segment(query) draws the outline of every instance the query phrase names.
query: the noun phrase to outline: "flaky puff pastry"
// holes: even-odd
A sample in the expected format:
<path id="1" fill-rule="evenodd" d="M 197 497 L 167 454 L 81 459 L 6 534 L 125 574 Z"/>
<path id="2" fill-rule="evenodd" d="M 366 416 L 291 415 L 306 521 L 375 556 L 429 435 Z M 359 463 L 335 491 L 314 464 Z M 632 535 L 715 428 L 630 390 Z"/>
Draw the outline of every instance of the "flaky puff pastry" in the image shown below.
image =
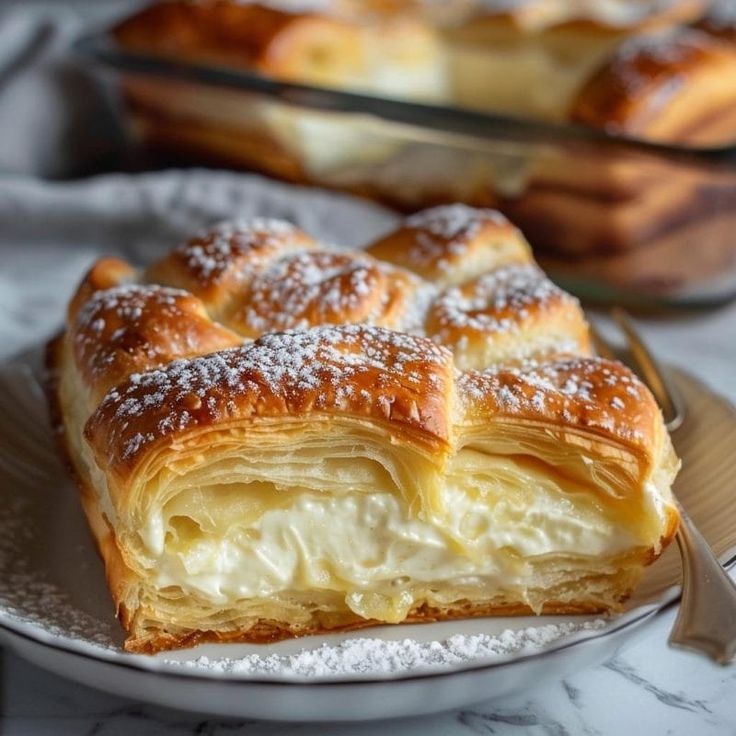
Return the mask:
<path id="1" fill-rule="evenodd" d="M 622 365 L 591 357 L 577 303 L 554 289 L 520 251 L 485 274 L 468 276 L 461 255 L 486 264 L 469 244 L 447 250 L 457 261 L 445 267 L 468 277 L 448 290 L 476 289 L 484 277 L 485 342 L 524 346 L 497 357 L 469 338 L 466 348 L 432 335 L 431 326 L 451 295 L 414 273 L 364 254 L 328 249 L 285 223 L 261 220 L 222 225 L 184 244 L 143 272 L 109 258 L 93 266 L 70 304 L 67 332 L 50 347 L 53 395 L 65 447 L 81 485 L 83 504 L 105 563 L 109 585 L 131 651 L 149 652 L 212 640 L 259 641 L 371 625 L 478 615 L 616 610 L 676 531 L 678 516 L 669 491 L 678 463 L 654 400 L 645 387 Z M 552 335 L 565 307 L 573 317 L 557 351 L 537 341 L 545 315 Z M 488 218 L 490 213 L 462 210 L 468 218 Z M 480 370 L 462 370 L 472 354 Z M 493 278 L 499 282 L 496 300 L 491 299 Z M 292 309 L 294 325 L 282 324 Z"/>

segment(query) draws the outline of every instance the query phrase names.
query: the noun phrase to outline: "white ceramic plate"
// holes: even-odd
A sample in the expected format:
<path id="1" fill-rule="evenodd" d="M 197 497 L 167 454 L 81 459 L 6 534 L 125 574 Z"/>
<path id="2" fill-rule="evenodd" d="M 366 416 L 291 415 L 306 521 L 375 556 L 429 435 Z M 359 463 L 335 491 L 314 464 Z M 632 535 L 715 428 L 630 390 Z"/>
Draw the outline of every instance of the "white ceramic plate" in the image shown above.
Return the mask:
<path id="1" fill-rule="evenodd" d="M 636 626 L 677 598 L 680 569 L 674 544 L 651 568 L 623 614 L 580 628 L 587 619 L 579 617 L 491 618 L 396 627 L 386 626 L 363 632 L 259 645 L 204 645 L 190 650 L 151 657 L 126 654 L 121 650 L 122 633 L 114 616 L 103 573 L 78 503 L 76 490 L 56 454 L 36 367 L 33 362 L 0 368 L 0 634 L 5 642 L 36 664 L 86 684 L 140 700 L 185 709 L 234 716 L 286 720 L 358 720 L 426 714 L 518 692 L 550 676 L 559 677 L 601 660 L 613 652 Z M 688 402 L 688 418 L 674 439 L 684 467 L 676 487 L 680 498 L 725 563 L 731 563 L 736 546 L 736 506 L 729 497 L 736 471 L 736 413 L 728 403 L 682 372 L 673 374 Z M 365 639 L 380 640 L 370 645 L 379 651 L 455 653 L 451 656 L 405 658 L 390 673 L 350 651 L 350 646 L 365 647 Z M 338 666 L 328 671 L 265 666 L 275 655 L 283 660 L 305 651 L 299 662 L 326 644 Z M 512 632 L 551 624 L 563 625 L 549 632 L 543 645 L 534 644 Z M 478 634 L 492 646 L 479 650 L 466 646 Z M 228 657 L 228 668 L 211 664 Z M 343 643 L 358 639 L 357 645 Z"/>

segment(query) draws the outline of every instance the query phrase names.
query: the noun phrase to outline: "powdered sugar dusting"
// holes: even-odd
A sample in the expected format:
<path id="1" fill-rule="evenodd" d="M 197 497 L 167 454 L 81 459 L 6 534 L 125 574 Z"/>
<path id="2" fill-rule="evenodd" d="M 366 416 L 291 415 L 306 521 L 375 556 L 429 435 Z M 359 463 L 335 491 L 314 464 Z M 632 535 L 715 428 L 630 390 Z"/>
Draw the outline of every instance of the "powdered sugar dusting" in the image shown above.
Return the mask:
<path id="1" fill-rule="evenodd" d="M 268 218 L 254 218 L 247 220 L 224 221 L 202 232 L 194 238 L 179 246 L 175 252 L 184 262 L 190 272 L 199 280 L 205 282 L 215 282 L 234 269 L 244 278 L 249 274 L 245 271 L 237 268 L 236 257 L 245 254 L 250 254 L 257 258 L 303 235 L 294 225 L 286 221 Z"/>
<path id="2" fill-rule="evenodd" d="M 508 220 L 497 210 L 478 208 L 459 203 L 447 205 L 442 205 L 420 211 L 406 218 L 405 225 L 412 228 L 425 230 L 434 235 L 447 240 L 451 240 L 463 236 L 468 237 L 478 229 L 483 222 L 489 220 L 498 224 L 508 224 Z"/>
<path id="3" fill-rule="evenodd" d="M 594 632 L 603 628 L 606 622 L 600 619 L 590 621 L 549 624 L 515 630 L 507 629 L 497 635 L 478 634 L 470 635 L 457 634 L 444 640 L 423 642 L 408 638 L 396 641 L 373 638 L 357 638 L 344 641 L 336 645 L 323 644 L 315 649 L 304 648 L 296 654 L 286 655 L 271 654 L 264 656 L 252 654 L 237 659 L 225 658 L 211 659 L 205 656 L 176 663 L 189 668 L 231 673 L 240 675 L 312 678 L 324 678 L 359 675 L 380 677 L 484 663 L 507 655 L 532 653 L 574 634 L 584 632 Z"/>
<path id="4" fill-rule="evenodd" d="M 466 250 L 469 244 L 477 235 L 483 224 L 490 221 L 499 225 L 509 225 L 508 220 L 496 210 L 476 208 L 461 204 L 439 206 L 417 212 L 404 220 L 404 226 L 418 231 L 407 254 L 410 261 L 417 264 L 434 262 L 438 265 L 445 265 L 454 256 L 461 256 Z"/>
<path id="5" fill-rule="evenodd" d="M 93 417 L 114 436 L 120 433 L 123 444 L 121 458 L 127 460 L 136 456 L 156 439 L 180 431 L 201 420 L 221 421 L 235 412 L 241 399 L 252 408 L 269 395 L 288 405 L 295 402 L 319 409 L 343 408 L 349 403 L 377 407 L 386 418 L 394 417 L 394 393 L 398 384 L 406 391 L 415 393 L 417 403 L 432 391 L 444 395 L 443 380 L 447 379 L 453 355 L 448 350 L 425 338 L 365 325 L 344 325 L 339 327 L 322 326 L 310 330 L 268 334 L 251 344 L 188 360 L 174 361 L 161 370 L 131 375 L 128 383 L 109 391 Z M 134 420 L 153 414 L 159 416 L 156 433 L 136 431 Z M 424 419 L 415 405 L 405 420 L 423 426 Z M 372 390 L 366 398 L 359 392 L 367 379 Z"/>
<path id="6" fill-rule="evenodd" d="M 639 424 L 646 422 L 648 402 L 642 402 L 642 385 L 636 376 L 621 364 L 610 362 L 600 358 L 588 357 L 584 358 L 570 358 L 549 363 L 538 363 L 532 360 L 517 367 L 501 367 L 483 372 L 464 372 L 458 380 L 458 392 L 467 402 L 493 403 L 503 411 L 543 416 L 549 413 L 559 416 L 567 425 L 579 424 L 604 431 L 635 442 L 641 441 L 644 436 Z"/>
<path id="7" fill-rule="evenodd" d="M 467 286 L 451 288 L 442 293 L 433 306 L 432 313 L 442 337 L 442 328 L 468 329 L 486 333 L 507 331 L 517 329 L 527 318 L 531 307 L 540 308 L 554 301 L 577 303 L 575 299 L 554 285 L 537 266 L 526 264 L 516 264 L 500 268 L 484 275 Z"/>
<path id="8" fill-rule="evenodd" d="M 106 388 L 125 379 L 132 370 L 142 370 L 159 366 L 176 358 L 204 353 L 231 346 L 240 342 L 236 335 L 213 322 L 207 315 L 201 302 L 186 291 L 155 285 L 123 285 L 93 294 L 80 311 L 70 333 L 77 363 L 87 379 L 97 384 L 96 389 Z"/>
<path id="9" fill-rule="evenodd" d="M 154 285 L 125 284 L 94 293 L 81 309 L 76 320 L 78 327 L 97 333 L 102 332 L 106 326 L 104 315 L 111 315 L 127 326 L 140 320 L 146 308 L 171 308 L 177 306 L 177 300 L 184 298 L 191 298 L 191 294 L 183 290 Z"/>
<path id="10" fill-rule="evenodd" d="M 185 291 L 156 285 L 140 285 L 130 284 L 115 287 L 94 293 L 84 305 L 77 316 L 74 327 L 74 341 L 77 354 L 88 358 L 81 358 L 90 369 L 94 377 L 100 377 L 118 358 L 116 348 L 123 346 L 129 351 L 135 350 L 145 352 L 152 361 L 157 357 L 155 346 L 149 343 L 145 344 L 135 337 L 153 314 L 162 323 L 169 319 L 173 322 L 190 319 L 194 309 L 192 295 Z"/>
<path id="11" fill-rule="evenodd" d="M 280 259 L 254 279 L 248 298 L 249 305 L 244 312 L 244 320 L 249 329 L 259 332 L 295 328 L 303 328 L 324 323 L 330 324 L 367 320 L 380 316 L 379 308 L 387 286 L 379 263 L 362 256 L 325 251 L 306 252 Z"/>

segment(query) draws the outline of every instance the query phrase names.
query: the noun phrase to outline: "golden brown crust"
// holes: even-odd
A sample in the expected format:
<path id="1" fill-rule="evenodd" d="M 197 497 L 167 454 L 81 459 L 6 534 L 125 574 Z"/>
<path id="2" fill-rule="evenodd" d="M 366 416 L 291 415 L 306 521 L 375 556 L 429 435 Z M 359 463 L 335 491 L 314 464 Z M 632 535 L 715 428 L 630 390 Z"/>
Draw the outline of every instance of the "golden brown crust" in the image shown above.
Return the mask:
<path id="1" fill-rule="evenodd" d="M 107 395 L 89 421 L 84 432 L 99 462 L 113 473 L 129 476 L 137 463 L 145 461 L 155 447 L 194 431 L 227 426 L 239 422 L 281 417 L 313 417 L 314 421 L 329 420 L 330 416 L 356 417 L 387 424 L 392 431 L 413 433 L 416 440 L 441 453 L 450 440 L 452 387 L 454 380 L 451 352 L 426 339 L 359 324 L 330 328 L 315 328 L 306 332 L 272 333 L 242 347 L 186 361 L 177 361 L 160 370 L 132 377 Z"/>
<path id="2" fill-rule="evenodd" d="M 67 312 L 68 323 L 75 321 L 79 311 L 95 293 L 101 291 L 135 281 L 137 274 L 136 270 L 127 262 L 114 258 L 103 258 L 96 262 L 89 270 L 82 280 L 70 302 Z"/>
<path id="3" fill-rule="evenodd" d="M 213 314 L 226 314 L 233 300 L 238 298 L 254 275 L 275 257 L 313 247 L 315 241 L 305 233 L 288 222 L 264 218 L 257 218 L 253 220 L 224 222 L 210 228 L 178 246 L 163 258 L 148 268 L 144 276 L 149 281 L 187 290 L 200 299 Z"/>
<path id="4" fill-rule="evenodd" d="M 315 250 L 296 254 L 282 259 L 256 275 L 249 286 L 242 303 L 227 322 L 242 334 L 256 337 L 266 332 L 325 324 L 366 323 L 399 328 L 420 282 L 402 270 L 393 268 L 369 257 L 357 254 Z"/>
<path id="5" fill-rule="evenodd" d="M 571 120 L 621 134 L 664 142 L 712 144 L 731 140 L 736 110 L 736 93 L 730 81 L 736 74 L 736 49 L 706 34 L 691 30 L 660 38 L 637 39 L 619 48 L 610 60 L 584 85 L 570 111 Z"/>
<path id="6" fill-rule="evenodd" d="M 144 275 L 148 280 L 186 289 L 201 299 L 211 315 L 245 337 L 255 338 L 266 332 L 319 325 L 364 322 L 398 328 L 414 327 L 419 317 L 413 311 L 421 281 L 402 269 L 394 268 L 361 252 L 318 250 L 314 240 L 286 221 L 257 218 L 253 220 L 221 223 L 181 245 L 147 270 Z"/>
<path id="7" fill-rule="evenodd" d="M 270 331 L 330 324 L 363 322 L 427 334 L 454 349 L 458 367 L 482 368 L 494 362 L 552 354 L 555 350 L 583 354 L 590 352 L 586 325 L 577 301 L 555 289 L 534 266 L 519 267 L 518 272 L 535 276 L 527 279 L 505 279 L 499 265 L 529 260 L 528 248 L 518 232 L 498 212 L 454 205 L 417 213 L 408 220 L 422 247 L 401 240 L 407 225 L 383 239 L 393 260 L 410 263 L 417 272 L 442 273 L 438 283 L 461 281 L 474 274 L 488 272 L 483 279 L 487 324 L 483 330 L 473 330 L 477 317 L 463 329 L 450 318 L 451 290 L 437 296 L 434 284 L 361 252 L 317 249 L 315 240 L 285 221 L 260 219 L 222 223 L 184 243 L 140 274 L 119 260 L 104 259 L 90 270 L 72 301 L 70 331 L 78 366 L 98 394 L 131 374 L 180 357 L 190 357 L 239 344 L 241 337 L 256 337 Z M 552 331 L 535 337 L 534 331 L 546 322 Z M 499 319 L 494 328 L 491 323 L 494 310 Z M 510 318 L 518 306 L 516 321 Z"/>
<path id="8" fill-rule="evenodd" d="M 428 336 L 454 350 L 457 365 L 462 369 L 481 368 L 493 363 L 524 359 L 532 355 L 549 357 L 563 353 L 585 354 L 591 351 L 588 327 L 577 299 L 555 286 L 536 265 L 521 264 L 499 268 L 462 285 L 445 290 L 430 306 L 425 325 Z M 526 338 L 520 342 L 519 335 Z"/>
<path id="9" fill-rule="evenodd" d="M 120 477 L 129 477 L 159 447 L 208 429 L 227 428 L 230 424 L 292 416 L 316 422 L 351 416 L 387 424 L 442 453 L 453 437 L 452 385 L 455 381 L 449 352 L 430 341 L 377 328 L 350 326 L 339 328 L 316 328 L 310 331 L 269 335 L 240 348 L 172 364 L 161 370 L 137 375 L 108 394 L 87 424 L 85 435 L 100 462 Z M 661 414 L 649 390 L 622 364 L 599 359 L 573 358 L 540 366 L 462 373 L 457 383 L 462 425 L 508 420 L 538 422 L 570 431 L 580 429 L 625 445 L 641 457 L 641 477 L 647 476 L 658 456 L 661 433 Z"/>
<path id="10" fill-rule="evenodd" d="M 458 204 L 434 206 L 405 218 L 401 227 L 368 246 L 367 251 L 376 257 L 394 263 L 442 286 L 457 285 L 476 275 L 510 263 L 525 263 L 531 261 L 531 251 L 520 231 L 496 210 L 475 208 Z"/>
<path id="11" fill-rule="evenodd" d="M 243 341 L 238 335 L 212 322 L 199 299 L 186 292 L 156 285 L 125 284 L 93 293 L 77 313 L 69 329 L 69 339 L 73 347 L 75 360 L 86 384 L 99 399 L 108 389 L 126 379 L 132 374 L 166 364 L 177 358 L 196 355 L 238 345 Z M 85 293 L 89 287 L 86 279 L 80 288 Z"/>
<path id="12" fill-rule="evenodd" d="M 200 462 L 197 455 L 228 437 L 246 447 L 259 432 L 285 443 L 292 428 L 307 427 L 313 438 L 327 432 L 379 437 L 393 448 L 417 454 L 411 472 L 427 486 L 425 498 L 401 497 L 413 514 L 438 514 L 441 506 L 431 494 L 435 483 L 458 452 L 476 452 L 500 424 L 538 424 L 578 458 L 580 446 L 609 466 L 633 464 L 624 458 L 609 459 L 626 450 L 640 461 L 611 476 L 621 499 L 636 503 L 661 454 L 665 492 L 674 460 L 665 452 L 661 419 L 650 395 L 621 365 L 583 360 L 459 374 L 451 351 L 426 337 L 375 326 L 403 319 L 419 290 L 430 293 L 430 321 L 449 309 L 447 291 L 435 304 L 431 283 L 364 254 L 316 249 L 314 241 L 290 225 L 250 222 L 218 227 L 176 250 L 142 275 L 120 261 L 104 261 L 93 267 L 75 296 L 67 334 L 54 352 L 56 397 L 64 406 L 65 442 L 80 479 L 83 506 L 103 559 L 119 618 L 130 635 L 125 647 L 132 651 L 153 651 L 208 640 L 264 641 L 375 624 L 348 609 L 347 601 L 334 600 L 320 613 L 301 612 L 296 619 L 247 615 L 209 631 L 175 624 L 165 612 L 165 597 L 140 571 L 141 520 L 138 505 L 144 476 L 154 485 L 175 468 L 185 446 L 197 450 L 185 462 Z M 587 328 L 576 301 L 556 290 L 532 264 L 498 266 L 498 240 L 474 240 L 463 220 L 461 247 L 452 247 L 452 234 L 442 241 L 454 264 L 453 278 L 481 262 L 488 271 L 479 315 L 502 323 L 523 315 L 509 342 L 528 343 L 531 357 L 549 356 L 536 341 L 527 318 L 549 333 L 559 329 L 576 342 L 570 350 L 584 356 L 588 349 Z M 553 587 L 535 609 L 548 611 L 609 610 L 630 590 L 642 568 L 660 553 L 651 534 L 630 559 L 609 564 L 620 576 L 583 595 L 559 598 Z M 438 609 L 418 602 L 407 620 L 439 620 L 461 616 L 524 613 L 523 597 L 490 592 L 472 603 L 461 600 Z M 298 323 L 323 322 L 312 329 L 279 333 L 281 313 Z M 504 224 L 500 217 L 463 211 L 482 233 L 486 223 Z M 512 259 L 529 257 L 512 232 L 506 231 Z M 480 284 L 477 278 L 457 290 L 473 301 Z M 184 285 L 202 295 L 155 283 L 135 283 L 140 278 Z M 254 342 L 242 345 L 243 334 L 268 332 Z M 233 331 L 212 320 L 217 313 L 224 316 Z M 374 323 L 330 325 L 330 319 Z M 526 274 L 519 284 L 509 275 L 516 272 Z"/>
<path id="13" fill-rule="evenodd" d="M 600 434 L 627 446 L 646 459 L 643 470 L 645 476 L 657 458 L 662 421 L 660 411 L 651 393 L 631 371 L 621 363 L 602 359 L 581 357 L 564 359 L 537 366 L 496 370 L 482 373 L 474 371 L 463 374 L 458 383 L 458 393 L 465 406 L 466 422 L 483 421 L 483 417 L 492 416 L 500 420 L 509 419 L 537 422 L 572 430 L 577 428 Z"/>

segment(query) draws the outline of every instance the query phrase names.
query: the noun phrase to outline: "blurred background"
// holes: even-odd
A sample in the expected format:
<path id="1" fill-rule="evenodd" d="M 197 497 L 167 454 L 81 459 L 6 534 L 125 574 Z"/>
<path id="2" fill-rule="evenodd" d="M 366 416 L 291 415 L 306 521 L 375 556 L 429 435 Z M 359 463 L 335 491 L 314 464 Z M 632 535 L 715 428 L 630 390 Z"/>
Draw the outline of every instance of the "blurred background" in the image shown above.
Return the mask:
<path id="1" fill-rule="evenodd" d="M 127 0 L 48 2 L 0 2 L 0 169 L 4 174 L 67 180 L 108 171 L 132 172 L 193 165 L 259 172 L 273 178 L 357 194 L 403 213 L 454 200 L 500 209 L 524 231 L 543 267 L 562 285 L 592 303 L 623 302 L 637 307 L 712 306 L 729 302 L 736 293 L 736 26 L 733 3 L 704 0 L 539 0 L 495 1 L 282 0 L 257 6 L 239 1 L 165 2 L 153 7 Z"/>

